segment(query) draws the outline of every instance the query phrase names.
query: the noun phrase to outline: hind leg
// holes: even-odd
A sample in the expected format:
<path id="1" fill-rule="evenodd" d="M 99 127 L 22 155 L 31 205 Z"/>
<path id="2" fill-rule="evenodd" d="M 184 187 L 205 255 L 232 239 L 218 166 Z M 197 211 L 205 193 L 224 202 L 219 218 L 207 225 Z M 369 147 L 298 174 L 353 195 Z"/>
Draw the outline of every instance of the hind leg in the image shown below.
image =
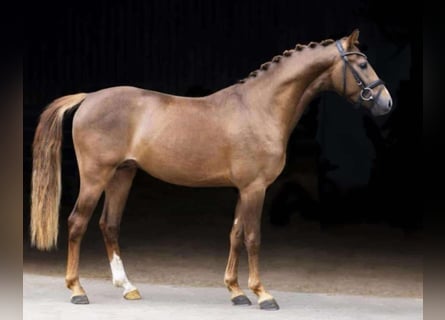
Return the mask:
<path id="1" fill-rule="evenodd" d="M 122 261 L 118 242 L 121 219 L 124 208 L 132 182 L 136 172 L 136 167 L 126 167 L 117 170 L 105 189 L 105 202 L 103 212 L 99 224 L 103 235 L 107 253 L 110 263 L 110 267 L 112 272 L 113 282 L 115 286 L 124 288 L 123 294 L 125 299 L 132 300 L 141 299 L 140 295 L 136 287 L 131 284 L 127 277 Z"/>
<path id="2" fill-rule="evenodd" d="M 244 235 L 243 234 L 243 222 L 240 218 L 241 210 L 241 201 L 239 198 L 236 208 L 234 221 L 230 235 L 230 247 L 229 256 L 226 268 L 224 279 L 226 286 L 231 293 L 231 300 L 234 305 L 251 305 L 251 301 L 247 297 L 241 289 L 238 282 L 238 273 L 239 257 L 243 242 Z"/>
<path id="3" fill-rule="evenodd" d="M 66 276 L 66 285 L 72 292 L 71 302 L 75 304 L 88 304 L 89 302 L 85 292 L 80 283 L 79 278 L 79 261 L 80 247 L 83 236 L 87 228 L 88 223 L 105 186 L 113 173 L 114 169 L 109 167 L 103 167 L 96 165 L 92 165 L 85 170 L 80 170 L 80 189 L 78 198 L 71 214 L 68 219 L 68 254 Z"/>

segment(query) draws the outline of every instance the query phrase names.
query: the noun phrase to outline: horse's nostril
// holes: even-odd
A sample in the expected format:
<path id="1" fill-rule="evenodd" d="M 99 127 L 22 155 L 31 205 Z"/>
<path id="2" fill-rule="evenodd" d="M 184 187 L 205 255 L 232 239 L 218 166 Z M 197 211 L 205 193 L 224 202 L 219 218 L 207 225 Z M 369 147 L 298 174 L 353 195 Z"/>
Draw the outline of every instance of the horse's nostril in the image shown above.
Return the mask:
<path id="1" fill-rule="evenodd" d="M 392 106 L 392 100 L 391 98 L 388 102 L 388 108 L 389 110 Z"/>

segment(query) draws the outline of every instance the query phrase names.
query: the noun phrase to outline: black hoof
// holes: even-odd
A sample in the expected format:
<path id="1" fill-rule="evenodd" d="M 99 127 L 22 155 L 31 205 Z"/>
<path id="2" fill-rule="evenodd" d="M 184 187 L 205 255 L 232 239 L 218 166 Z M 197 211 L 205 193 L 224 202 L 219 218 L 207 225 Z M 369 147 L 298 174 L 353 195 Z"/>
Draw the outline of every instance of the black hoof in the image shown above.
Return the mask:
<path id="1" fill-rule="evenodd" d="M 71 303 L 76 304 L 89 304 L 89 301 L 86 295 L 77 295 L 79 296 L 75 296 L 71 297 Z"/>
<path id="2" fill-rule="evenodd" d="M 252 304 L 248 297 L 244 295 L 240 295 L 232 299 L 231 300 L 234 306 L 235 305 L 250 305 Z"/>
<path id="3" fill-rule="evenodd" d="M 272 299 L 270 300 L 266 300 L 260 303 L 259 302 L 260 309 L 265 310 L 279 310 L 279 306 L 275 300 L 276 299 Z"/>

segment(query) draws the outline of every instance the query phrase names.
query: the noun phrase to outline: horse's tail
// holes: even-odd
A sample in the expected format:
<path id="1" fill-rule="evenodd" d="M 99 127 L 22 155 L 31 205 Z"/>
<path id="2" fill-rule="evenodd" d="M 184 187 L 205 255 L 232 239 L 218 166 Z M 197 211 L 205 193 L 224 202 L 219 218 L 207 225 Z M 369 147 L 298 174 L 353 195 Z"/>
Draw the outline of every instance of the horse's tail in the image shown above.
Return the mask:
<path id="1" fill-rule="evenodd" d="M 58 232 L 59 207 L 61 192 L 61 158 L 62 124 L 63 116 L 65 112 L 79 105 L 86 97 L 87 93 L 79 93 L 72 95 L 64 96 L 52 102 L 44 111 L 41 115 L 35 134 L 33 144 L 33 161 L 32 180 L 31 203 L 31 220 L 30 224 L 31 244 L 41 250 L 49 250 L 56 246 L 57 242 Z"/>

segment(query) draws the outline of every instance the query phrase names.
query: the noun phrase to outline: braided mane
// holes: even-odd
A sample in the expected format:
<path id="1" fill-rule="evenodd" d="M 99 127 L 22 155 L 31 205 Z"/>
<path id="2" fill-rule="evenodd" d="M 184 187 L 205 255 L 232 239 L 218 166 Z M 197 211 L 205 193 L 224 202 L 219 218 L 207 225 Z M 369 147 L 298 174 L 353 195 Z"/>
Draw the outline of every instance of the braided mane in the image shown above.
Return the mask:
<path id="1" fill-rule="evenodd" d="M 312 49 L 321 46 L 325 47 L 330 45 L 336 42 L 332 39 L 325 39 L 319 43 L 315 42 L 311 42 L 307 45 L 297 44 L 294 49 L 286 50 L 280 55 L 274 56 L 271 61 L 263 63 L 260 68 L 256 70 L 251 72 L 247 77 L 238 81 L 238 83 L 245 83 L 249 78 L 253 78 L 257 76 L 261 71 L 267 71 L 273 63 L 279 63 L 281 60 L 286 58 L 297 52 L 302 51 L 306 48 Z"/>

